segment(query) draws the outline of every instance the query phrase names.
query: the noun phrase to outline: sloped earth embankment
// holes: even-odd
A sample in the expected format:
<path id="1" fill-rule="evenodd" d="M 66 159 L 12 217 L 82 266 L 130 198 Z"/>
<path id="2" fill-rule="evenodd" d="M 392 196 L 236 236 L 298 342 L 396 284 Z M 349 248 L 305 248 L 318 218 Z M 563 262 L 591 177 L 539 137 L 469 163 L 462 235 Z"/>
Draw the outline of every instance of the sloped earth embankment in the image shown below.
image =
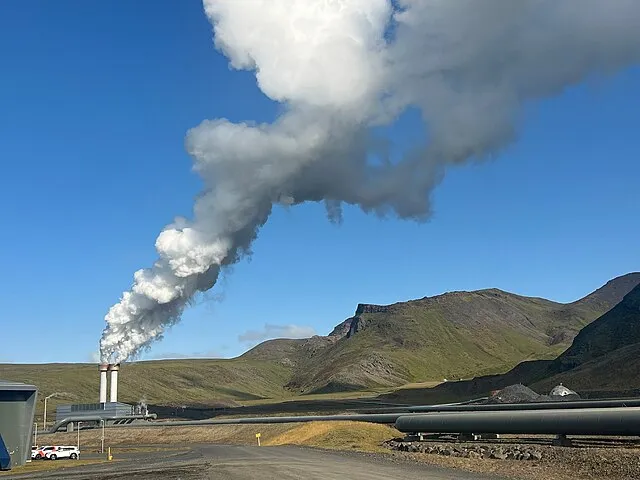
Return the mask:
<path id="1" fill-rule="evenodd" d="M 619 480 L 636 480 L 640 478 L 640 442 L 635 439 L 611 439 L 606 441 L 595 439 L 575 439 L 573 447 L 551 446 L 551 437 L 545 438 L 522 439 L 506 437 L 498 443 L 481 442 L 405 442 L 399 439 L 384 442 L 385 446 L 395 455 L 434 465 L 457 468 L 472 472 L 493 474 L 526 480 L 592 480 L 596 479 Z"/>

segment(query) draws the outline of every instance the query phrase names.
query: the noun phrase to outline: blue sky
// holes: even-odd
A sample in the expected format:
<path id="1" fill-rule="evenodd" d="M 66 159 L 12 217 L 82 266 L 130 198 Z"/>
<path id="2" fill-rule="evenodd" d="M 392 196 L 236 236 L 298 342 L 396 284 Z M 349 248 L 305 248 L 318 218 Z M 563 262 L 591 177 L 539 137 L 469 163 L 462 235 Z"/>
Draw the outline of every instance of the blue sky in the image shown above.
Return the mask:
<path id="1" fill-rule="evenodd" d="M 279 108 L 260 93 L 250 72 L 233 72 L 212 44 L 211 30 L 198 1 L 162 2 L 104 2 L 66 1 L 64 10 L 54 1 L 5 1 L 0 21 L 0 200 L 3 228 L 0 237 L 0 261 L 3 267 L 0 319 L 2 335 L 0 362 L 88 362 L 97 348 L 107 310 L 131 284 L 133 271 L 153 263 L 156 234 L 177 215 L 188 215 L 200 183 L 183 148 L 185 132 L 207 118 L 267 121 L 274 118 Z M 494 161 L 452 169 L 434 194 L 435 216 L 425 224 L 378 219 L 347 208 L 342 226 L 330 225 L 321 206 L 307 205 L 287 210 L 278 208 L 254 245 L 254 256 L 234 267 L 204 302 L 186 312 L 183 319 L 144 358 L 199 355 L 236 356 L 252 345 L 264 334 L 327 332 L 352 313 L 359 302 L 388 303 L 450 291 L 493 287 L 566 302 L 579 298 L 617 275 L 640 270 L 638 207 L 640 203 L 639 69 L 631 69 L 609 79 L 567 90 L 563 95 L 528 107 L 519 140 Z M 418 122 L 409 114 L 390 130 L 393 139 L 401 144 L 417 136 Z"/>

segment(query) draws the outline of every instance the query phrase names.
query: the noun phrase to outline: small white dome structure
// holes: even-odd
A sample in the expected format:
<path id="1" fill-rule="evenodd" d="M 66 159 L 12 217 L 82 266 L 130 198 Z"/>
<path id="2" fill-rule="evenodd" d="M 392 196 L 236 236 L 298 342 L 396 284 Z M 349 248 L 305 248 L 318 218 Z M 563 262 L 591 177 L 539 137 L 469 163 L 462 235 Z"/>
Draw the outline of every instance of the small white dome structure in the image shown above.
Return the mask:
<path id="1" fill-rule="evenodd" d="M 555 386 L 552 390 L 551 389 L 550 396 L 562 396 L 573 395 L 577 395 L 577 393 L 560 384 L 560 385 Z"/>

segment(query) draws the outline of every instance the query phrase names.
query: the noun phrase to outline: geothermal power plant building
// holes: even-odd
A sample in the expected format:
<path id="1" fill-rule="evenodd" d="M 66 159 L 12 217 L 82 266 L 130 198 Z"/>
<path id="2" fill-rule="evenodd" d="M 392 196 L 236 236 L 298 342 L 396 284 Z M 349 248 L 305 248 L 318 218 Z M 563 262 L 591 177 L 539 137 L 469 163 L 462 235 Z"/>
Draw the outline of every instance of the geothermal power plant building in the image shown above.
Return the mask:
<path id="1" fill-rule="evenodd" d="M 120 368 L 120 364 L 100 364 L 98 368 L 100 381 L 97 403 L 83 404 L 73 404 L 59 405 L 56 410 L 56 422 L 60 422 L 66 418 L 75 417 L 93 417 L 110 418 L 131 415 L 134 413 L 132 405 L 119 403 L 117 399 L 118 393 L 118 373 Z M 107 390 L 110 382 L 110 391 Z"/>
<path id="2" fill-rule="evenodd" d="M 0 381 L 0 469 L 8 469 L 25 464 L 30 457 L 33 434 L 35 408 L 37 395 L 37 390 L 35 386 L 12 382 Z"/>
<path id="3" fill-rule="evenodd" d="M 149 415 L 145 408 L 124 403 L 118 402 L 118 377 L 120 368 L 120 364 L 99 364 L 98 369 L 100 382 L 98 392 L 97 403 L 58 405 L 56 411 L 56 423 L 53 428 L 55 430 L 66 427 L 68 431 L 72 431 L 74 426 L 80 423 L 84 426 L 97 425 L 103 421 L 112 424 L 129 424 L 136 420 L 155 418 L 155 415 Z"/>

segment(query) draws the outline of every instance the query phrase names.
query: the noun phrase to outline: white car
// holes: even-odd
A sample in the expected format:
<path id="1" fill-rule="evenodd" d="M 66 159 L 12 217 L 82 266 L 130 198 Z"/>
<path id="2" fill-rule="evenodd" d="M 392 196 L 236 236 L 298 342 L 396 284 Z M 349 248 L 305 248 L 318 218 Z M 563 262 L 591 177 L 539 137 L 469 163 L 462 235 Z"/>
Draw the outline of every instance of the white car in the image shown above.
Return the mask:
<path id="1" fill-rule="evenodd" d="M 79 449 L 75 446 L 57 446 L 55 450 L 46 453 L 46 458 L 50 460 L 55 460 L 64 458 L 68 458 L 74 460 L 78 459 L 80 454 Z"/>
<path id="2" fill-rule="evenodd" d="M 42 459 L 46 457 L 48 453 L 50 453 L 56 449 L 58 447 L 52 446 L 42 446 L 34 451 L 32 450 L 32 459 Z"/>

